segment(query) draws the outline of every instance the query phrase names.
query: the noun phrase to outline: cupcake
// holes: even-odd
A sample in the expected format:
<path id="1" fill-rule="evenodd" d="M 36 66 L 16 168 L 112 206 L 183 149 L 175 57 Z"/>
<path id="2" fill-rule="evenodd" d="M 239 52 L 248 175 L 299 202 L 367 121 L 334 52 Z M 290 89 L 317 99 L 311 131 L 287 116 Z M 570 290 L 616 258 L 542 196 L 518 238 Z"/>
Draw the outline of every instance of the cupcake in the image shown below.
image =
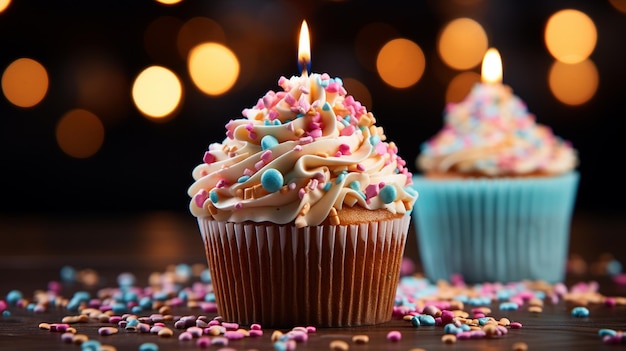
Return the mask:
<path id="1" fill-rule="evenodd" d="M 432 280 L 448 280 L 459 274 L 468 283 L 493 282 L 510 282 L 524 280 L 542 280 L 553 283 L 564 281 L 568 251 L 570 224 L 579 180 L 577 152 L 570 143 L 554 135 L 550 128 L 537 122 L 524 103 L 508 86 L 497 83 L 476 83 L 465 99 L 458 103 L 450 103 L 445 107 L 443 128 L 423 144 L 416 161 L 416 166 L 420 173 L 413 176 L 413 186 L 420 192 L 420 199 L 414 208 L 414 213 L 420 257 L 425 275 Z"/>
<path id="2" fill-rule="evenodd" d="M 246 325 L 258 323 L 268 327 L 290 327 L 304 325 L 331 327 L 370 325 L 391 320 L 401 262 L 413 207 L 418 194 L 411 186 L 412 176 L 393 142 L 388 141 L 372 113 L 346 92 L 340 79 L 324 74 L 313 74 L 278 79 L 279 91 L 269 91 L 253 106 L 242 111 L 243 117 L 226 123 L 226 138 L 220 143 L 210 143 L 201 163 L 191 172 L 195 181 L 188 189 L 191 213 L 196 217 L 204 242 L 219 314 L 226 320 Z"/>

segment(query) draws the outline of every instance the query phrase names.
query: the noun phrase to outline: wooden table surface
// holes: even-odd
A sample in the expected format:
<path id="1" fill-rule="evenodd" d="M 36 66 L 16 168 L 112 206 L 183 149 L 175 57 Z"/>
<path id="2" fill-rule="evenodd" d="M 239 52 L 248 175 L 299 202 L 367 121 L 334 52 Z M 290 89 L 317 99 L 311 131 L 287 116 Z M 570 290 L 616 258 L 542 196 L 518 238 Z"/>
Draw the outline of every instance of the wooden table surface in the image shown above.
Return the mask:
<path id="1" fill-rule="evenodd" d="M 176 266 L 195 267 L 195 274 L 179 284 L 188 286 L 201 280 L 197 273 L 206 265 L 202 243 L 193 218 L 183 213 L 162 212 L 122 216 L 44 216 L 0 215 L 0 300 L 5 300 L 10 291 L 18 289 L 26 300 L 32 301 L 38 292 L 47 290 L 51 281 L 59 283 L 59 296 L 70 299 L 76 291 L 89 291 L 94 297 L 103 289 L 117 287 L 120 274 L 131 273 L 139 287 L 146 287 L 156 277 L 171 276 Z M 600 329 L 626 330 L 626 305 L 621 304 L 611 307 L 601 303 L 588 303 L 589 317 L 572 317 L 571 309 L 580 304 L 560 299 L 556 305 L 546 299 L 542 312 L 531 312 L 526 306 L 515 310 L 500 311 L 498 302 L 490 303 L 491 315 L 497 318 L 505 317 L 524 326 L 520 329 L 508 329 L 508 333 L 498 337 L 464 340 L 459 340 L 454 344 L 442 343 L 443 326 L 427 326 L 415 327 L 399 316 L 381 325 L 346 328 L 319 328 L 304 341 L 295 342 L 296 350 L 329 350 L 333 340 L 346 340 L 351 350 L 409 350 L 419 348 L 430 350 L 513 350 L 513 345 L 520 342 L 526 343 L 529 350 L 613 350 L 626 348 L 626 340 L 617 345 L 604 343 L 599 335 Z M 579 256 L 586 269 L 568 274 L 566 286 L 570 288 L 579 283 L 598 282 L 598 295 L 620 299 L 626 296 L 626 285 L 617 284 L 603 269 L 608 254 L 617 262 L 626 262 L 625 237 L 626 221 L 621 215 L 577 213 L 573 221 L 570 248 L 571 255 Z M 81 350 L 79 345 L 62 341 L 61 333 L 39 328 L 41 323 L 61 323 L 63 317 L 78 314 L 61 306 L 41 311 L 10 305 L 0 319 L 0 350 Z M 91 320 L 72 325 L 80 333 L 116 350 L 138 350 L 143 343 L 156 343 L 160 350 L 199 350 L 196 340 L 179 341 L 178 336 L 184 329 L 175 329 L 173 320 L 164 322 L 175 331 L 170 338 L 147 333 L 127 332 L 122 328 L 116 335 L 100 336 L 97 329 L 111 324 Z M 237 350 L 271 350 L 280 349 L 271 339 L 274 329 L 265 329 L 263 336 L 230 341 L 228 347 Z M 173 316 L 203 315 L 210 319 L 218 315 L 214 312 L 205 312 L 197 307 L 182 305 L 170 311 Z M 413 229 L 407 242 L 406 257 L 417 264 L 415 273 L 421 273 Z M 72 267 L 78 275 L 75 281 L 61 281 L 62 267 Z M 354 335 L 369 335 L 369 344 L 357 344 L 352 341 Z M 387 336 L 390 331 L 399 331 L 403 337 L 397 342 L 388 341 Z M 96 284 L 87 284 L 94 275 L 98 278 Z M 158 311 L 145 311 L 145 317 Z M 290 329 L 280 329 L 286 334 Z M 468 311 L 473 307 L 465 306 Z"/>

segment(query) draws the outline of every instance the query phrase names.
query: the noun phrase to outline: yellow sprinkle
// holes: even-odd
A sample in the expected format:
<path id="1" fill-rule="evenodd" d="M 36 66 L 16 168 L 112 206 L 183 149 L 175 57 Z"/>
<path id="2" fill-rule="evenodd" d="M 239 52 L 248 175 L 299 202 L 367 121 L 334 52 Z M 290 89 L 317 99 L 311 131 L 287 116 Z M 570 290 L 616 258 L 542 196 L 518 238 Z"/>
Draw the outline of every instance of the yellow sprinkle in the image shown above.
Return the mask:
<path id="1" fill-rule="evenodd" d="M 296 137 L 301 137 L 306 132 L 301 128 L 299 128 L 295 130 L 294 133 Z"/>
<path id="2" fill-rule="evenodd" d="M 49 330 L 50 328 L 50 324 L 48 323 L 40 323 L 39 326 L 39 328 L 45 330 Z"/>
<path id="3" fill-rule="evenodd" d="M 357 344 L 364 344 L 369 342 L 369 336 L 360 334 L 361 335 L 355 335 L 352 337 L 352 341 Z"/>
<path id="4" fill-rule="evenodd" d="M 271 337 L 271 341 L 274 342 L 278 341 L 283 335 L 282 331 L 276 330 L 272 333 Z"/>
<path id="5" fill-rule="evenodd" d="M 542 311 L 542 307 L 538 306 L 529 306 L 528 311 L 534 313 L 541 313 Z"/>
<path id="6" fill-rule="evenodd" d="M 526 343 L 522 342 L 517 342 L 513 344 L 512 349 L 514 351 L 526 351 L 528 350 L 528 346 Z"/>
<path id="7" fill-rule="evenodd" d="M 330 344 L 330 349 L 334 351 L 344 351 L 349 350 L 349 344 L 346 342 L 342 340 L 332 340 Z"/>
<path id="8" fill-rule="evenodd" d="M 89 340 L 88 336 L 84 334 L 76 334 L 73 339 L 73 343 L 77 344 L 81 344 L 86 341 Z"/>
<path id="9" fill-rule="evenodd" d="M 169 337 L 173 336 L 174 333 L 172 329 L 168 328 L 164 328 L 158 331 L 158 336 L 165 337 Z"/>
<path id="10" fill-rule="evenodd" d="M 444 343 L 448 344 L 452 344 L 456 343 L 457 339 L 456 335 L 452 334 L 446 334 L 442 336 L 441 341 Z"/>

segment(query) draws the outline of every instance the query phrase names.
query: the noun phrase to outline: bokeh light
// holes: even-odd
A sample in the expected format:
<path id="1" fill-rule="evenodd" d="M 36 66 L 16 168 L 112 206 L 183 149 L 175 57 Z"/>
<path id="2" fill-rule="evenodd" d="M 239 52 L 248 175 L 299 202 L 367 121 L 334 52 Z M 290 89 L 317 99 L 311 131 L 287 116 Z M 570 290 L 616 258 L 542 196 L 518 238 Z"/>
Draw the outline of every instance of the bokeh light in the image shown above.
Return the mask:
<path id="1" fill-rule="evenodd" d="M 455 76 L 449 83 L 446 89 L 445 96 L 445 102 L 459 102 L 463 100 L 469 93 L 473 86 L 477 83 L 481 82 L 481 75 L 475 72 L 469 71 L 465 71 Z"/>
<path id="2" fill-rule="evenodd" d="M 82 159 L 91 157 L 100 150 L 104 142 L 105 132 L 103 125 L 98 117 L 91 112 L 83 109 L 74 109 L 64 114 L 57 124 L 56 129 L 56 139 L 59 146 L 64 153 L 72 157 Z"/>
<path id="3" fill-rule="evenodd" d="M 578 63 L 570 64 L 558 61 L 555 61 L 550 69 L 548 79 L 551 92 L 561 102 L 568 105 L 580 105 L 589 101 L 595 94 L 598 88 L 599 82 L 599 76 L 598 71 L 594 63 L 589 59 Z"/>
<path id="4" fill-rule="evenodd" d="M 609 2 L 614 8 L 623 13 L 626 13 L 626 0 L 609 0 Z"/>
<path id="5" fill-rule="evenodd" d="M 185 61 L 188 59 L 188 55 L 191 49 L 203 43 L 213 42 L 220 43 L 225 43 L 226 37 L 224 30 L 216 21 L 206 17 L 195 17 L 186 21 L 177 32 L 177 50 L 180 57 Z"/>
<path id="6" fill-rule="evenodd" d="M 98 116 L 106 126 L 112 126 L 122 121 L 127 114 L 130 107 L 130 98 L 128 93 L 129 79 L 126 75 L 122 64 L 110 58 L 103 52 L 93 52 L 75 57 L 68 65 L 73 74 L 76 87 L 76 104 L 82 108 L 89 110 Z"/>
<path id="7" fill-rule="evenodd" d="M 41 102 L 47 93 L 49 83 L 47 71 L 39 62 L 29 58 L 21 58 L 12 62 L 5 70 L 2 76 L 2 89 L 5 96 L 11 103 L 17 106 L 26 108 L 34 106 Z"/>
<path id="8" fill-rule="evenodd" d="M 409 39 L 399 38 L 388 42 L 383 46 L 378 54 L 376 64 L 378 73 L 383 81 L 390 86 L 397 88 L 407 88 L 417 83 L 421 78 L 424 72 L 426 63 L 424 54 L 419 45 Z"/>
<path id="9" fill-rule="evenodd" d="M 0 0 L 0 13 L 4 12 L 7 9 L 11 2 L 11 0 Z"/>
<path id="10" fill-rule="evenodd" d="M 174 5 L 179 3 L 183 1 L 181 0 L 154 0 L 157 2 L 166 5 Z"/>
<path id="11" fill-rule="evenodd" d="M 138 109 L 147 117 L 156 120 L 161 120 L 172 115 L 179 105 L 182 98 L 182 86 L 179 79 L 173 71 L 161 66 L 151 66 L 142 71 L 136 78 L 132 88 L 132 94 L 133 100 Z"/>
<path id="12" fill-rule="evenodd" d="M 459 18 L 449 22 L 445 25 L 438 38 L 437 47 L 438 53 L 445 64 L 454 69 L 461 70 L 466 70 L 474 67 L 480 64 L 484 54 L 488 47 L 488 41 L 486 33 L 482 26 L 474 20 L 469 18 Z"/>
<path id="13" fill-rule="evenodd" d="M 370 92 L 366 85 L 356 79 L 347 77 L 342 79 L 345 89 L 353 96 L 356 101 L 358 101 L 369 110 L 372 111 L 372 97 Z"/>
<path id="14" fill-rule="evenodd" d="M 596 27 L 592 19 L 584 13 L 580 11 L 572 9 L 565 9 L 554 13 L 548 20 L 545 27 L 544 38 L 547 49 L 554 58 L 565 63 L 576 63 L 581 62 L 588 58 L 595 48 L 597 40 L 597 32 Z"/>
<path id="15" fill-rule="evenodd" d="M 193 82 L 200 91 L 210 96 L 220 95 L 228 91 L 235 83 L 238 77 L 240 68 L 238 59 L 232 51 L 222 44 L 212 42 L 201 44 L 195 47 L 190 51 L 188 59 L 188 70 Z"/>

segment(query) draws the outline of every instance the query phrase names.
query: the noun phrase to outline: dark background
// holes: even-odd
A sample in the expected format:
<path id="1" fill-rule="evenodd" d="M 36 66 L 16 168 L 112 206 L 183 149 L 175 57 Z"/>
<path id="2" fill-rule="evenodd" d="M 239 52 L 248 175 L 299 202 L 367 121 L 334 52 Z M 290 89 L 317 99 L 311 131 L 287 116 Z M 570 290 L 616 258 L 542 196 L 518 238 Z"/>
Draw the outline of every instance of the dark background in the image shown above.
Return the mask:
<path id="1" fill-rule="evenodd" d="M 355 77 L 369 88 L 372 98 L 372 111 L 413 171 L 420 144 L 441 128 L 445 89 L 450 79 L 460 72 L 444 67 L 436 52 L 437 35 L 446 21 L 466 15 L 480 22 L 487 32 L 490 46 L 498 47 L 503 59 L 504 81 L 525 101 L 539 122 L 551 126 L 556 134 L 571 141 L 579 152 L 581 180 L 576 207 L 578 211 L 621 213 L 625 208 L 622 176 L 626 82 L 626 15 L 613 8 L 608 1 L 491 1 L 487 0 L 443 1 L 185 1 L 172 7 L 147 0 L 119 1 L 36 1 L 14 0 L 0 18 L 0 70 L 19 57 L 31 57 L 42 63 L 48 71 L 51 85 L 43 102 L 32 108 L 17 108 L 0 96 L 0 214 L 64 214 L 135 213 L 164 210 L 186 213 L 189 199 L 185 190 L 192 182 L 191 171 L 199 163 L 207 144 L 224 139 L 224 123 L 240 116 L 243 109 L 252 106 L 268 89 L 276 90 L 279 76 L 299 75 L 297 64 L 297 37 L 302 19 L 306 19 L 311 33 L 312 71 L 339 77 Z M 225 40 L 242 59 L 241 75 L 234 88 L 225 96 L 209 97 L 196 90 L 186 72 L 185 61 L 172 56 L 156 57 L 149 55 L 144 45 L 144 31 L 159 16 L 169 16 L 185 21 L 196 16 L 210 17 L 224 28 Z M 550 14 L 565 8 L 580 9 L 594 20 L 598 33 L 598 42 L 591 57 L 599 72 L 599 88 L 592 100 L 580 106 L 567 106 L 557 101 L 549 91 L 546 76 L 553 61 L 543 42 L 543 29 Z M 102 94 L 112 94 L 121 101 L 106 124 L 105 141 L 99 152 L 89 159 L 74 159 L 64 154 L 56 144 L 54 128 L 61 115 L 77 106 L 77 92 L 70 75 L 86 56 L 97 56 L 120 67 L 128 89 L 104 89 Z M 426 55 L 426 71 L 417 85 L 405 89 L 395 89 L 384 84 L 377 74 L 357 59 L 353 47 L 359 29 L 371 22 L 385 22 L 395 29 L 398 37 L 405 37 L 418 43 Z M 131 101 L 130 88 L 134 77 L 143 69 L 152 64 L 163 65 L 177 72 L 184 84 L 185 100 L 176 118 L 164 123 L 152 122 L 141 116 Z"/>

